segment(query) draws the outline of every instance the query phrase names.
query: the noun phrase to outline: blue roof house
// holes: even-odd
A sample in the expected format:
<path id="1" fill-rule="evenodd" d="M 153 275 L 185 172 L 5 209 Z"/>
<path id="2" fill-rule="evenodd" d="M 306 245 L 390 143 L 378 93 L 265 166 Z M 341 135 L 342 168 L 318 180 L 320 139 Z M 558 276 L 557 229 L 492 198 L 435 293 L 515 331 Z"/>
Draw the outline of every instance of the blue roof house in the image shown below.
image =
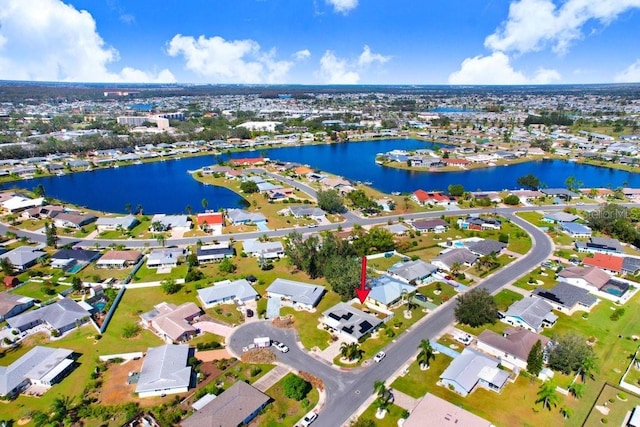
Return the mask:
<path id="1" fill-rule="evenodd" d="M 387 275 L 383 275 L 369 280 L 368 284 L 370 292 L 365 302 L 372 308 L 387 311 L 399 304 L 402 300 L 403 295 L 410 295 L 416 291 L 416 287 Z"/>

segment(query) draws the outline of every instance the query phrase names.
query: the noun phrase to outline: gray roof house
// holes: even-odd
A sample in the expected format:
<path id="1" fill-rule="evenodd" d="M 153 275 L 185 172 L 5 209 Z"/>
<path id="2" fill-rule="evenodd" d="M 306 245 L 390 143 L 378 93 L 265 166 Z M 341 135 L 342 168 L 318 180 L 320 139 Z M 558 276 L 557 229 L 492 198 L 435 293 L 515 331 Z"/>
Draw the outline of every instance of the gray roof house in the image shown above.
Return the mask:
<path id="1" fill-rule="evenodd" d="M 207 309 L 223 303 L 235 302 L 240 305 L 245 302 L 255 300 L 258 294 L 246 279 L 240 279 L 233 281 L 228 280 L 217 282 L 212 286 L 197 290 L 198 296 L 203 305 Z"/>
<path id="2" fill-rule="evenodd" d="M 76 212 L 59 212 L 52 216 L 54 224 L 58 227 L 63 228 L 72 228 L 79 229 L 97 220 L 97 216 L 87 214 L 83 214 Z"/>
<path id="3" fill-rule="evenodd" d="M 516 369 L 526 370 L 528 356 L 532 348 L 538 340 L 540 341 L 543 349 L 550 343 L 550 339 L 546 337 L 522 328 L 507 328 L 502 335 L 490 330 L 484 330 L 477 338 L 477 345 L 478 349 L 501 360 L 501 365 L 513 370 Z"/>
<path id="4" fill-rule="evenodd" d="M 101 232 L 102 231 L 115 230 L 119 228 L 125 230 L 129 230 L 135 227 L 139 222 L 135 216 L 131 215 L 128 215 L 123 217 L 102 217 L 97 219 L 96 222 L 97 230 Z"/>
<path id="5" fill-rule="evenodd" d="M 249 239 L 243 241 L 243 250 L 246 254 L 255 256 L 256 257 L 264 257 L 265 259 L 269 259 L 280 258 L 284 256 L 284 247 L 280 241 L 271 242 L 269 241 L 265 242 L 261 242 L 256 239 Z"/>
<path id="6" fill-rule="evenodd" d="M 598 301 L 596 297 L 590 294 L 588 290 L 575 286 L 565 282 L 560 282 L 555 286 L 548 290 L 539 288 L 534 290 L 533 294 L 546 300 L 557 310 L 571 314 L 577 310 L 589 311 Z"/>
<path id="7" fill-rule="evenodd" d="M 189 346 L 185 345 L 163 345 L 165 346 L 153 347 L 148 349 L 141 369 L 139 378 L 135 392 L 142 398 L 144 397 L 161 396 L 168 394 L 182 393 L 187 391 L 191 382 L 191 367 L 187 365 L 189 354 Z"/>
<path id="8" fill-rule="evenodd" d="M 575 221 L 580 218 L 576 215 L 570 213 L 564 212 L 548 212 L 543 215 L 543 221 L 554 223 L 565 222 L 571 222 Z"/>
<path id="9" fill-rule="evenodd" d="M 51 266 L 54 268 L 60 268 L 67 270 L 78 264 L 83 266 L 88 264 L 96 259 L 100 256 L 100 252 L 96 251 L 81 249 L 62 249 L 51 256 Z"/>
<path id="10" fill-rule="evenodd" d="M 388 310 L 400 302 L 403 295 L 408 295 L 414 293 L 417 289 L 416 287 L 387 275 L 382 275 L 369 280 L 367 284 L 370 289 L 366 302 L 370 305 L 383 308 Z"/>
<path id="11" fill-rule="evenodd" d="M 152 217 L 151 222 L 151 230 L 157 224 L 163 231 L 170 230 L 187 231 L 192 228 L 192 223 L 187 215 L 175 215 L 157 214 Z"/>
<path id="12" fill-rule="evenodd" d="M 461 354 L 455 358 L 440 376 L 441 382 L 446 386 L 450 387 L 454 391 L 465 397 L 473 391 L 476 386 L 480 386 L 496 392 L 500 392 L 510 377 L 509 373 L 498 368 L 499 360 L 469 348 L 465 348 Z"/>
<path id="13" fill-rule="evenodd" d="M 418 258 L 417 260 L 398 263 L 389 268 L 387 272 L 393 276 L 405 281 L 408 283 L 413 281 L 422 283 L 429 282 L 433 274 L 437 271 L 437 267 Z"/>
<path id="14" fill-rule="evenodd" d="M 15 316 L 33 306 L 34 304 L 34 299 L 32 298 L 7 292 L 0 292 L 0 322 L 4 321 L 7 318 Z"/>
<path id="15" fill-rule="evenodd" d="M 372 332 L 382 324 L 382 320 L 375 316 L 364 312 L 344 302 L 340 302 L 324 312 L 320 320 L 321 323 L 328 327 L 337 334 L 344 339 L 351 342 L 357 342 L 361 340 L 368 334 Z"/>
<path id="16" fill-rule="evenodd" d="M 411 223 L 412 227 L 418 231 L 424 231 L 428 232 L 439 231 L 444 231 L 449 226 L 449 222 L 439 218 L 434 219 L 422 220 L 416 220 Z"/>
<path id="17" fill-rule="evenodd" d="M 307 206 L 292 206 L 288 208 L 292 216 L 298 218 L 307 217 L 316 218 L 320 218 L 325 217 L 326 213 L 323 209 L 315 207 Z"/>
<path id="18" fill-rule="evenodd" d="M 409 231 L 409 227 L 402 223 L 396 223 L 398 224 L 394 224 L 386 225 L 384 228 L 391 233 L 395 235 L 404 235 Z"/>
<path id="19" fill-rule="evenodd" d="M 147 257 L 147 267 L 151 268 L 174 267 L 178 266 L 178 261 L 186 256 L 186 249 L 180 248 L 165 248 L 161 249 L 156 249 L 151 252 Z"/>
<path id="20" fill-rule="evenodd" d="M 557 320 L 557 316 L 552 312 L 553 306 L 541 298 L 533 297 L 530 297 L 514 302 L 502 316 L 501 321 L 508 324 L 524 328 L 533 332 L 539 332 L 545 327 L 553 326 Z"/>
<path id="21" fill-rule="evenodd" d="M 30 311 L 7 319 L 8 324 L 13 328 L 23 331 L 34 327 L 41 324 L 45 324 L 51 328 L 57 330 L 61 333 L 65 332 L 83 324 L 89 319 L 90 313 L 78 303 L 69 298 L 64 298 L 55 303 L 44 306 L 36 310 Z"/>
<path id="22" fill-rule="evenodd" d="M 237 381 L 232 386 L 182 422 L 181 427 L 235 427 L 247 424 L 270 402 L 271 398 L 257 389 L 243 381 Z"/>
<path id="23" fill-rule="evenodd" d="M 579 197 L 579 194 L 569 190 L 562 188 L 544 188 L 540 190 L 544 195 L 554 197 L 560 198 L 567 201 Z"/>
<path id="24" fill-rule="evenodd" d="M 310 310 L 318 304 L 322 297 L 325 291 L 325 287 L 318 285 L 278 278 L 276 278 L 266 290 L 269 298 L 280 298 L 286 301 L 290 301 L 293 305 Z"/>
<path id="25" fill-rule="evenodd" d="M 235 249 L 226 242 L 221 242 L 217 244 L 199 246 L 196 253 L 198 262 L 202 262 L 217 261 L 227 258 L 233 257 L 235 254 Z"/>
<path id="26" fill-rule="evenodd" d="M 431 260 L 432 264 L 444 270 L 449 270 L 454 263 L 471 266 L 479 257 L 466 248 L 456 248 L 442 253 Z"/>
<path id="27" fill-rule="evenodd" d="M 491 254 L 491 253 L 500 254 L 502 250 L 506 248 L 507 244 L 491 239 L 483 239 L 476 242 L 472 242 L 466 245 L 469 250 L 476 255 L 481 256 L 485 256 Z"/>
<path id="28" fill-rule="evenodd" d="M 622 246 L 618 240 L 612 238 L 600 237 L 591 237 L 588 242 L 576 242 L 575 245 L 576 249 L 580 252 L 607 253 L 613 253 L 622 254 L 623 252 Z"/>
<path id="29" fill-rule="evenodd" d="M 8 366 L 0 366 L 0 396 L 15 396 L 33 384 L 37 384 L 41 386 L 49 387 L 58 382 L 73 368 L 74 362 L 72 358 L 73 351 L 61 348 L 51 348 L 40 346 L 36 346 L 17 360 Z"/>
<path id="30" fill-rule="evenodd" d="M 240 209 L 227 209 L 226 214 L 231 224 L 235 225 L 244 224 L 263 222 L 267 221 L 266 217 L 260 213 L 251 213 L 247 211 Z"/>
<path id="31" fill-rule="evenodd" d="M 27 246 L 20 246 L 8 252 L 6 252 L 0 255 L 0 259 L 6 258 L 10 261 L 16 272 L 21 272 L 34 265 L 37 261 L 37 260 L 46 255 L 46 252 L 42 251 L 37 247 Z"/>

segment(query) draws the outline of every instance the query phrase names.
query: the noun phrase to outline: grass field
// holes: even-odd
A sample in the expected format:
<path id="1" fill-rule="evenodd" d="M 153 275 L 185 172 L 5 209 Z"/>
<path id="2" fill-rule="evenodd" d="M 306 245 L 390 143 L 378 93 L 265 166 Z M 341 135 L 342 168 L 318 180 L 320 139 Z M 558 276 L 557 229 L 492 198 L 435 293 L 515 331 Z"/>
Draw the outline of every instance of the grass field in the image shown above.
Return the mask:
<path id="1" fill-rule="evenodd" d="M 256 425 L 268 427 L 293 426 L 309 411 L 314 407 L 318 400 L 319 396 L 318 392 L 314 387 L 309 393 L 306 398 L 306 405 L 301 401 L 296 401 L 285 396 L 284 391 L 284 382 L 287 377 L 295 374 L 289 373 L 265 392 L 267 395 L 273 398 L 273 402 L 267 406 L 261 415 L 259 415 L 253 423 Z"/>
<path id="2" fill-rule="evenodd" d="M 404 413 L 404 409 L 394 404 L 390 405 L 384 418 L 383 419 L 379 419 L 375 417 L 376 411 L 377 413 L 377 408 L 372 404 L 367 408 L 359 418 L 359 420 L 370 420 L 374 421 L 376 427 L 397 427 L 399 421 Z"/>
<path id="3" fill-rule="evenodd" d="M 506 311 L 511 304 L 524 298 L 524 296 L 516 292 L 512 291 L 508 289 L 504 289 L 494 296 L 494 298 L 499 310 L 502 311 Z"/>
<path id="4" fill-rule="evenodd" d="M 159 274 L 157 268 L 148 268 L 146 262 L 136 273 L 133 279 L 133 282 L 154 282 L 158 281 L 182 279 L 186 276 L 188 269 L 188 265 L 185 263 L 181 263 L 176 267 L 172 268 L 169 273 Z"/>
<path id="5" fill-rule="evenodd" d="M 298 311 L 290 307 L 285 307 L 281 308 L 280 316 L 293 315 L 294 319 L 294 326 L 298 332 L 301 341 L 304 347 L 308 349 L 312 349 L 316 347 L 322 350 L 329 346 L 331 342 L 331 334 L 325 330 L 318 328 L 318 320 L 322 315 L 323 312 L 339 302 L 341 298 L 336 294 L 332 292 L 328 292 L 324 296 L 316 308 L 316 312 L 312 313 L 307 311 Z"/>

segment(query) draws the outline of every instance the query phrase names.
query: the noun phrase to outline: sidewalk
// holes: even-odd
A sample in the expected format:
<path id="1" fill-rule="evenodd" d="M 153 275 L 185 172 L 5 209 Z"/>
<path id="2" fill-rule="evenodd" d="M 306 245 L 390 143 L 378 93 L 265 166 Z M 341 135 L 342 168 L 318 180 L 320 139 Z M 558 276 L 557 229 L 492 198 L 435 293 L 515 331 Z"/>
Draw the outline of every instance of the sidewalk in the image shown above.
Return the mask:
<path id="1" fill-rule="evenodd" d="M 253 385 L 254 387 L 263 392 L 265 392 L 276 383 L 281 379 L 288 373 L 292 371 L 287 365 L 276 364 L 275 368 L 270 371 L 262 377 L 257 380 Z"/>

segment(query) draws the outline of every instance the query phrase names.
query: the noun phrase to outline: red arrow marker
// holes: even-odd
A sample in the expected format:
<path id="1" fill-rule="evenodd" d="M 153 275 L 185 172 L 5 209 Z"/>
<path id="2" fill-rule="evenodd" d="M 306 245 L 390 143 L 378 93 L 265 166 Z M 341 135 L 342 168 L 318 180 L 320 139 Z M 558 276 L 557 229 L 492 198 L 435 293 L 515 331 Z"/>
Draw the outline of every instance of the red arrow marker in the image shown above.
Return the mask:
<path id="1" fill-rule="evenodd" d="M 369 294 L 370 290 L 365 287 L 366 283 L 366 273 L 367 257 L 362 257 L 361 279 L 360 288 L 356 289 L 356 294 L 362 305 Z"/>

